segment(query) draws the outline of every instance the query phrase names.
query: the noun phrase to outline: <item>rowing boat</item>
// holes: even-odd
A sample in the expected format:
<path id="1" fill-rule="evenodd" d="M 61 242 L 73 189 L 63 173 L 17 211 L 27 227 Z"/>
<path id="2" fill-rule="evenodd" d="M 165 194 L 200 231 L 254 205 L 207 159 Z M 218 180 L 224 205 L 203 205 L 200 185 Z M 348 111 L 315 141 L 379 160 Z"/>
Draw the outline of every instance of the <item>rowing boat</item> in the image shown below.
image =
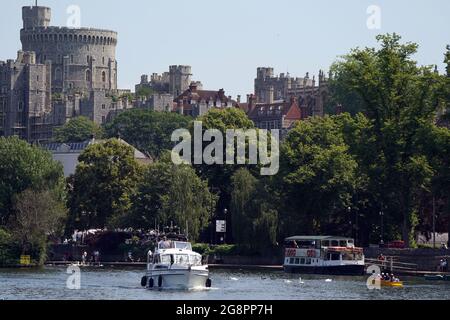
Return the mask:
<path id="1" fill-rule="evenodd" d="M 403 287 L 403 282 L 400 281 L 394 282 L 383 280 L 381 280 L 381 286 L 390 287 Z"/>

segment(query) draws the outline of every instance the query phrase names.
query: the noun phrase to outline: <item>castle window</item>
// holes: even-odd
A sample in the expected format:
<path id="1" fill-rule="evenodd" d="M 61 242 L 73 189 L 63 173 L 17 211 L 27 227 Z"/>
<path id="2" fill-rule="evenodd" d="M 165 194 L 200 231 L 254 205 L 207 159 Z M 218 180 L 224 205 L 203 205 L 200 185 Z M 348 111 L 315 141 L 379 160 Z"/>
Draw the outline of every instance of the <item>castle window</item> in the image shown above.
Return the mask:
<path id="1" fill-rule="evenodd" d="M 60 68 L 56 68 L 55 71 L 55 80 L 60 80 L 62 79 L 62 75 L 61 70 Z"/>
<path id="2" fill-rule="evenodd" d="M 106 109 L 106 105 L 104 104 L 102 104 L 102 110 L 105 110 Z"/>
<path id="3" fill-rule="evenodd" d="M 102 82 L 106 82 L 106 72 L 103 71 L 102 74 Z"/>
<path id="4" fill-rule="evenodd" d="M 74 56 L 72 55 L 71 54 L 70 59 L 71 64 L 75 63 L 74 62 Z"/>
<path id="5" fill-rule="evenodd" d="M 86 73 L 86 81 L 89 82 L 91 81 L 92 77 L 91 71 L 89 70 L 87 70 Z"/>
<path id="6" fill-rule="evenodd" d="M 21 112 L 23 111 L 23 108 L 24 104 L 22 101 L 18 103 L 18 111 Z"/>
<path id="7" fill-rule="evenodd" d="M 102 60 L 103 66 L 105 63 L 105 57 L 103 57 Z"/>
<path id="8" fill-rule="evenodd" d="M 106 117 L 104 116 L 102 116 L 102 123 L 103 125 L 106 121 Z"/>
<path id="9" fill-rule="evenodd" d="M 87 62 L 89 65 L 90 60 L 90 56 L 87 56 Z"/>

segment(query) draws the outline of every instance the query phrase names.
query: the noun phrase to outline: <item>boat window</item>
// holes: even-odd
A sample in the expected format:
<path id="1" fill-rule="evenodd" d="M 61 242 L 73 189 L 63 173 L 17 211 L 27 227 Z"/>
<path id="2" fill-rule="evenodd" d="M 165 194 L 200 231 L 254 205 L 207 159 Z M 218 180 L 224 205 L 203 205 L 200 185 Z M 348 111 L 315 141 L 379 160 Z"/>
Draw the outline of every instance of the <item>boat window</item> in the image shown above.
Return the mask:
<path id="1" fill-rule="evenodd" d="M 294 264 L 295 259 L 294 258 L 290 258 L 290 262 L 288 263 L 293 264 Z"/>
<path id="2" fill-rule="evenodd" d="M 295 260 L 295 264 L 299 264 L 300 260 L 301 259 L 297 258 Z"/>
<path id="3" fill-rule="evenodd" d="M 190 258 L 190 264 L 195 265 L 193 266 L 198 266 L 202 265 L 202 260 L 201 256 L 191 255 Z"/>
<path id="4" fill-rule="evenodd" d="M 343 240 L 341 240 L 339 246 L 342 247 L 347 247 L 347 241 Z"/>
<path id="5" fill-rule="evenodd" d="M 309 265 L 311 264 L 311 259 L 306 259 L 306 264 Z"/>
<path id="6" fill-rule="evenodd" d="M 171 264 L 171 255 L 161 255 L 160 258 L 160 263 L 167 264 Z"/>
<path id="7" fill-rule="evenodd" d="M 332 240 L 331 242 L 331 246 L 335 247 L 339 246 L 339 244 L 338 240 Z"/>
<path id="8" fill-rule="evenodd" d="M 301 258 L 300 263 L 301 264 L 305 264 L 305 258 Z"/>
<path id="9" fill-rule="evenodd" d="M 189 264 L 189 256 L 185 254 L 176 254 L 174 258 L 174 263 L 177 264 L 182 265 Z"/>
<path id="10" fill-rule="evenodd" d="M 190 243 L 185 242 L 181 242 L 175 241 L 174 244 L 174 248 L 177 249 L 188 250 L 192 250 L 192 247 Z"/>
<path id="11" fill-rule="evenodd" d="M 355 254 L 350 252 L 344 252 L 342 255 L 342 260 L 351 261 L 355 260 Z"/>
<path id="12" fill-rule="evenodd" d="M 296 241 L 298 246 L 298 248 L 308 249 L 311 248 L 315 248 L 316 242 L 317 241 L 308 241 L 302 240 L 304 241 Z"/>
<path id="13" fill-rule="evenodd" d="M 348 240 L 348 245 L 350 246 L 354 246 L 354 240 Z"/>
<path id="14" fill-rule="evenodd" d="M 330 246 L 330 242 L 327 240 L 323 240 L 322 242 L 322 246 L 325 247 L 329 247 Z"/>
<path id="15" fill-rule="evenodd" d="M 339 261 L 340 259 L 340 254 L 338 253 L 334 253 L 330 254 L 330 260 L 335 261 Z"/>

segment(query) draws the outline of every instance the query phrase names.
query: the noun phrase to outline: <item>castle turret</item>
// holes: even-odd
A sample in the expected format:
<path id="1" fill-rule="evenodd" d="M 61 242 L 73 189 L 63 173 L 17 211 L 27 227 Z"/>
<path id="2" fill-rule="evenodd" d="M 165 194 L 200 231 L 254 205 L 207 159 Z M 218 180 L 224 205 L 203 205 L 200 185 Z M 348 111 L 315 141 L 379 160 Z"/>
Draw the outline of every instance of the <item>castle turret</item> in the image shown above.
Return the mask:
<path id="1" fill-rule="evenodd" d="M 35 6 L 31 7 L 27 6 L 22 8 L 23 30 L 27 30 L 40 27 L 47 27 L 50 25 L 51 17 L 51 9 L 47 7 Z"/>

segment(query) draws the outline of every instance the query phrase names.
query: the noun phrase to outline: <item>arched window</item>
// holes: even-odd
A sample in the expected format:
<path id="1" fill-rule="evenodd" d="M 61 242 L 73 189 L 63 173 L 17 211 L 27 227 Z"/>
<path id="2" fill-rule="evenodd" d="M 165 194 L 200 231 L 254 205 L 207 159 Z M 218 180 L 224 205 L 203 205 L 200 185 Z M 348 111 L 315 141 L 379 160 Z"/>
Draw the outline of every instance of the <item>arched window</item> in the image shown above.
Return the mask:
<path id="1" fill-rule="evenodd" d="M 88 54 L 87 58 L 87 62 L 89 65 L 90 60 L 90 56 Z"/>
<path id="2" fill-rule="evenodd" d="M 86 72 L 86 80 L 87 82 L 91 82 L 92 76 L 91 72 L 92 71 L 88 70 Z"/>
<path id="3" fill-rule="evenodd" d="M 102 73 L 102 81 L 105 82 L 106 82 L 106 73 L 104 70 Z"/>
<path id="4" fill-rule="evenodd" d="M 62 75 L 61 70 L 60 68 L 56 68 L 55 70 L 55 74 L 54 77 L 55 75 L 55 80 L 60 80 L 62 79 Z"/>

